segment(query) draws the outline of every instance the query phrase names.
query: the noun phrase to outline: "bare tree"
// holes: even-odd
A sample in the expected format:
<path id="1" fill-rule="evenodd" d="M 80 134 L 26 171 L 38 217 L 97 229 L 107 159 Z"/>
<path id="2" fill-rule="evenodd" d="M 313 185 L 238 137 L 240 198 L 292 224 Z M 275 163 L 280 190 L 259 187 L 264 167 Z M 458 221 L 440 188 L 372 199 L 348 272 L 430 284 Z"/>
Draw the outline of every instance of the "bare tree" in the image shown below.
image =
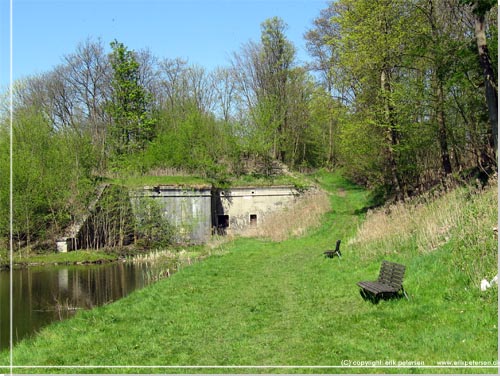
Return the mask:
<path id="1" fill-rule="evenodd" d="M 195 104 L 198 110 L 202 112 L 210 112 L 214 110 L 215 100 L 214 102 L 215 96 L 214 83 L 212 78 L 203 67 L 195 65 L 188 68 L 185 72 L 187 85 L 188 89 L 189 97 Z"/>
<path id="2" fill-rule="evenodd" d="M 159 63 L 161 92 L 165 99 L 167 107 L 171 110 L 175 108 L 178 104 L 186 99 L 187 94 L 187 84 L 185 81 L 185 72 L 187 68 L 187 61 L 180 58 L 172 59 L 166 58 Z"/>
<path id="3" fill-rule="evenodd" d="M 262 46 L 252 41 L 250 41 L 242 45 L 239 53 L 234 53 L 231 61 L 236 87 L 241 97 L 244 99 L 247 109 L 251 109 L 257 105 L 259 89 L 262 84 L 260 80 L 262 76 L 261 70 L 260 57 L 262 50 Z"/>
<path id="4" fill-rule="evenodd" d="M 71 128 L 78 131 L 82 131 L 78 128 L 79 107 L 78 99 L 76 95 L 75 88 L 67 84 L 66 77 L 68 77 L 69 70 L 67 66 L 60 65 L 50 72 L 44 75 L 44 82 L 47 105 L 46 106 L 46 110 L 50 117 L 53 125 L 56 129 Z"/>
<path id="5" fill-rule="evenodd" d="M 157 107 L 161 104 L 161 91 L 159 63 L 158 58 L 152 54 L 152 52 L 148 49 L 144 49 L 136 52 L 136 59 L 139 64 L 139 78 L 138 76 L 139 83 L 151 96 L 151 104 Z"/>
<path id="6" fill-rule="evenodd" d="M 83 114 L 85 118 L 91 125 L 96 138 L 103 133 L 102 127 L 107 121 L 104 109 L 104 104 L 109 97 L 109 91 L 110 69 L 109 62 L 104 50 L 104 46 L 100 40 L 95 41 L 88 39 L 84 43 L 80 43 L 77 47 L 75 52 L 64 57 L 67 68 L 67 72 L 64 76 L 67 83 L 75 92 Z"/>
<path id="7" fill-rule="evenodd" d="M 307 66 L 310 70 L 319 74 L 320 81 L 326 90 L 331 95 L 340 99 L 345 103 L 353 100 L 353 94 L 348 83 L 345 80 L 345 74 L 339 60 L 339 47 L 336 45 L 341 38 L 341 33 L 339 24 L 331 21 L 336 17 L 345 5 L 331 1 L 326 8 L 321 10 L 319 16 L 313 22 L 313 27 L 304 34 L 304 38 L 306 41 L 306 48 L 309 54 L 313 59 Z"/>
<path id="8" fill-rule="evenodd" d="M 79 111 L 80 125 L 85 128 L 90 132 L 92 141 L 99 155 L 98 170 L 105 169 L 105 149 L 107 133 L 107 129 L 110 121 L 105 109 L 105 103 L 110 99 L 110 87 L 111 71 L 109 61 L 103 44 L 101 40 L 93 40 L 89 38 L 85 42 L 78 44 L 75 52 L 64 57 L 66 68 L 64 75 L 65 85 L 70 88 L 75 95 L 75 99 L 76 105 Z"/>
<path id="9" fill-rule="evenodd" d="M 228 123 L 232 116 L 232 112 L 234 111 L 233 107 L 235 103 L 236 89 L 236 84 L 234 70 L 230 68 L 222 68 L 218 67 L 213 73 L 212 76 L 214 83 L 214 92 L 216 104 L 224 121 Z"/>

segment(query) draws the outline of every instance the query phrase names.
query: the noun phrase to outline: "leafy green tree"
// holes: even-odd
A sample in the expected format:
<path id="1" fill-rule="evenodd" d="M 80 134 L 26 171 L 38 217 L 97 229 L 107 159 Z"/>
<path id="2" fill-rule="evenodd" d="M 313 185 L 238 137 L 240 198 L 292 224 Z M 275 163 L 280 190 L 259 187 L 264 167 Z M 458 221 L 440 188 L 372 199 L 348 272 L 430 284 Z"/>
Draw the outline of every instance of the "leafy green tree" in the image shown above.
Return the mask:
<path id="1" fill-rule="evenodd" d="M 314 26 L 306 35 L 309 50 L 314 59 L 312 69 L 321 73 L 321 83 L 333 96 L 337 96 L 346 106 L 346 113 L 341 118 L 337 137 L 338 163 L 344 166 L 347 172 L 358 181 L 381 188 L 385 195 L 401 199 L 419 189 L 435 183 L 452 172 L 495 165 L 487 141 L 485 123 L 486 107 L 480 104 L 478 89 L 481 85 L 479 65 L 471 56 L 471 47 L 473 42 L 467 21 L 472 19 L 472 8 L 460 6 L 458 0 L 440 1 L 433 0 L 389 1 L 340 0 L 330 3 L 314 22 Z M 494 42 L 498 39 L 491 31 L 487 36 Z M 490 13 L 497 9 L 486 6 Z M 494 52 L 491 61 L 497 58 Z"/>
<path id="2" fill-rule="evenodd" d="M 309 121 L 311 138 L 309 150 L 315 155 L 311 156 L 312 166 L 323 166 L 334 167 L 341 163 L 340 150 L 341 130 L 347 119 L 346 115 L 347 107 L 338 100 L 333 98 L 330 93 L 323 86 L 319 86 L 313 89 L 309 103 Z"/>
<path id="3" fill-rule="evenodd" d="M 461 0 L 461 3 L 472 6 L 475 24 L 474 28 L 480 65 L 484 76 L 485 95 L 488 107 L 489 119 L 492 131 L 492 142 L 496 151 L 498 143 L 498 92 L 497 73 L 495 69 L 496 64 L 494 64 L 490 52 L 487 41 L 487 26 L 486 17 L 487 13 L 493 9 L 497 4 L 497 0 Z"/>
<path id="4" fill-rule="evenodd" d="M 197 103 L 193 101 L 188 107 L 187 101 L 179 104 L 182 108 L 163 110 L 159 117 L 161 128 L 156 138 L 151 142 L 143 153 L 137 153 L 134 159 L 130 159 L 136 171 L 146 172 L 151 169 L 173 168 L 199 174 L 205 177 L 216 180 L 225 179 L 228 172 L 234 169 L 238 163 L 240 147 L 237 141 L 232 124 L 218 119 L 212 114 L 199 110 Z"/>
<path id="5" fill-rule="evenodd" d="M 95 162 L 89 138 L 70 130 L 59 131 L 55 132 L 50 123 L 36 108 L 16 109 L 13 125 L 13 214 L 13 236 L 17 246 L 31 246 L 44 239 L 52 239 L 61 235 L 63 229 L 70 224 L 74 216 L 78 216 L 85 208 L 92 190 L 91 169 Z M 9 192 L 8 179 L 2 179 L 0 184 L 1 198 L 0 212 L 5 218 L 9 218 L 8 190 Z M 8 171 L 9 162 L 7 153 L 1 153 L 0 162 L 2 172 Z M 2 235 L 7 236 L 9 230 L 5 222 L 0 222 Z M 6 139 L 2 138 L 2 146 L 6 146 Z"/>
<path id="6" fill-rule="evenodd" d="M 399 108 L 395 98 L 395 85 L 400 79 L 405 41 L 409 40 L 410 25 L 412 20 L 403 1 L 368 1 L 362 0 L 358 1 L 344 0 L 342 10 L 332 21 L 339 23 L 341 40 L 333 41 L 340 51 L 340 64 L 346 68 L 345 72 L 351 77 L 350 81 L 355 83 L 355 105 L 358 111 L 364 108 L 370 113 L 370 121 L 374 126 L 373 131 L 377 134 L 382 134 L 386 141 L 381 153 L 385 156 L 384 163 L 381 167 L 386 180 L 385 184 L 399 200 L 405 196 L 405 189 L 403 180 L 399 170 L 399 155 L 404 142 L 399 115 Z"/>
<path id="7" fill-rule="evenodd" d="M 139 82 L 140 76 L 140 66 L 136 59 L 134 52 L 127 49 L 124 44 L 115 40 L 111 44 L 112 51 L 110 55 L 110 60 L 113 72 L 111 83 L 112 92 L 110 101 L 107 107 L 108 112 L 112 119 L 111 132 L 111 138 L 113 142 L 113 152 L 120 157 L 125 156 L 138 151 L 144 150 L 145 146 L 154 138 L 155 132 L 155 120 L 152 113 L 150 96 L 145 89 Z"/>
<path id="8" fill-rule="evenodd" d="M 0 125 L 0 176 L 3 176 L 0 180 L 0 247 L 7 248 L 10 226 L 10 133 L 5 121 L 5 124 Z"/>
<path id="9" fill-rule="evenodd" d="M 273 17 L 264 21 L 261 25 L 261 41 L 262 45 L 261 56 L 261 69 L 257 70 L 257 74 L 260 75 L 260 88 L 258 95 L 262 100 L 273 104 L 270 123 L 276 127 L 275 131 L 273 151 L 273 157 L 285 162 L 286 160 L 286 151 L 283 145 L 288 126 L 289 117 L 287 103 L 288 84 L 292 65 L 295 57 L 295 48 L 287 38 L 285 34 L 287 27 L 286 23 L 281 19 L 277 17 Z"/>

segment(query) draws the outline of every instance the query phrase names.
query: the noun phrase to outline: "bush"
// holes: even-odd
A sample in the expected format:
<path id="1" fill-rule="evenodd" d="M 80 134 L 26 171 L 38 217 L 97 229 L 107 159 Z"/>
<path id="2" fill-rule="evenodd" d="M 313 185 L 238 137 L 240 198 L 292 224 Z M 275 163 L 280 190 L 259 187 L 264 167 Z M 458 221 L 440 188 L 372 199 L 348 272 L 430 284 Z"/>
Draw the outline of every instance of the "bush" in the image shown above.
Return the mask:
<path id="1" fill-rule="evenodd" d="M 135 207 L 136 227 L 135 225 L 136 241 L 136 245 L 144 248 L 161 247 L 165 247 L 171 244 L 174 234 L 174 228 L 163 215 L 161 205 L 153 199 L 149 198 L 144 198 L 137 201 Z"/>
<path id="2" fill-rule="evenodd" d="M 41 240 L 53 239 L 69 224 L 73 216 L 85 210 L 93 189 L 91 172 L 94 161 L 90 137 L 69 129 L 54 129 L 48 120 L 40 113 L 34 110 L 19 109 L 15 115 L 13 125 L 13 234 L 15 242 L 18 246 L 30 246 Z M 0 223 L 0 236 L 6 237 L 9 232 L 9 164 L 9 149 L 6 128 L 2 128 L 0 138 L 0 173 L 7 179 L 0 179 Z"/>

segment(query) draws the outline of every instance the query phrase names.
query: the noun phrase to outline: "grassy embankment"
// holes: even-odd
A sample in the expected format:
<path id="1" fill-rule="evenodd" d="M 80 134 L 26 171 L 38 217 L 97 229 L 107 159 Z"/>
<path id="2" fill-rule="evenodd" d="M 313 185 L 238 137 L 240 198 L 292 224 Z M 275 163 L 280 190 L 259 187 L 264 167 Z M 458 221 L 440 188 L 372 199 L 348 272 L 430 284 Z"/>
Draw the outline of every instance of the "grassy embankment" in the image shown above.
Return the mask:
<path id="1" fill-rule="evenodd" d="M 317 178 L 330 194 L 332 210 L 324 216 L 322 224 L 304 235 L 279 242 L 252 238 L 240 238 L 218 246 L 225 252 L 181 270 L 172 276 L 112 304 L 78 314 L 75 318 L 46 327 L 35 339 L 22 341 L 13 351 L 14 365 L 53 366 L 95 366 L 91 368 L 15 368 L 14 372 L 24 373 L 83 372 L 155 372 L 168 373 L 247 372 L 354 373 L 358 372 L 433 373 L 496 373 L 497 368 L 355 368 L 362 361 L 393 365 L 406 361 L 416 361 L 427 366 L 438 366 L 441 361 L 497 361 L 497 287 L 481 292 L 478 285 L 481 278 L 491 279 L 497 273 L 497 243 L 492 231 L 497 222 L 497 187 L 491 187 L 480 194 L 464 188 L 419 205 L 398 205 L 382 212 L 369 213 L 364 221 L 363 209 L 367 204 L 366 193 L 335 175 L 322 174 Z M 377 306 L 361 299 L 355 282 L 376 278 L 382 259 L 404 263 L 407 267 L 405 286 L 411 300 L 382 301 Z M 100 368 L 96 366 L 301 366 L 306 368 Z M 321 253 L 341 238 L 343 259 L 324 259 Z M 345 366 L 353 368 L 307 368 L 307 366 Z M 1 357 L 2 364 L 8 364 L 8 354 L 4 352 Z"/>

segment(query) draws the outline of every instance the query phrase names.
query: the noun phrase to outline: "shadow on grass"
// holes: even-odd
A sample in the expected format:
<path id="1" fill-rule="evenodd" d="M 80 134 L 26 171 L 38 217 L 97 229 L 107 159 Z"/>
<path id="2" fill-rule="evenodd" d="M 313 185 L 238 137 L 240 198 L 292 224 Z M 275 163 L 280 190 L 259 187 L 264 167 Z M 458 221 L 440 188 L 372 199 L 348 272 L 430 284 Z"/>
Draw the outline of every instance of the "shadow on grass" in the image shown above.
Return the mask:
<path id="1" fill-rule="evenodd" d="M 383 205 L 375 204 L 371 204 L 373 205 L 368 205 L 354 211 L 354 215 L 357 215 L 366 214 L 368 211 L 376 209 L 382 206 Z"/>
<path id="2" fill-rule="evenodd" d="M 406 297 L 405 296 L 404 294 L 400 293 L 380 294 L 376 295 L 368 293 L 364 290 L 360 288 L 360 294 L 363 299 L 364 300 L 370 302 L 375 305 L 377 304 L 382 300 L 388 301 L 399 300 Z"/>

